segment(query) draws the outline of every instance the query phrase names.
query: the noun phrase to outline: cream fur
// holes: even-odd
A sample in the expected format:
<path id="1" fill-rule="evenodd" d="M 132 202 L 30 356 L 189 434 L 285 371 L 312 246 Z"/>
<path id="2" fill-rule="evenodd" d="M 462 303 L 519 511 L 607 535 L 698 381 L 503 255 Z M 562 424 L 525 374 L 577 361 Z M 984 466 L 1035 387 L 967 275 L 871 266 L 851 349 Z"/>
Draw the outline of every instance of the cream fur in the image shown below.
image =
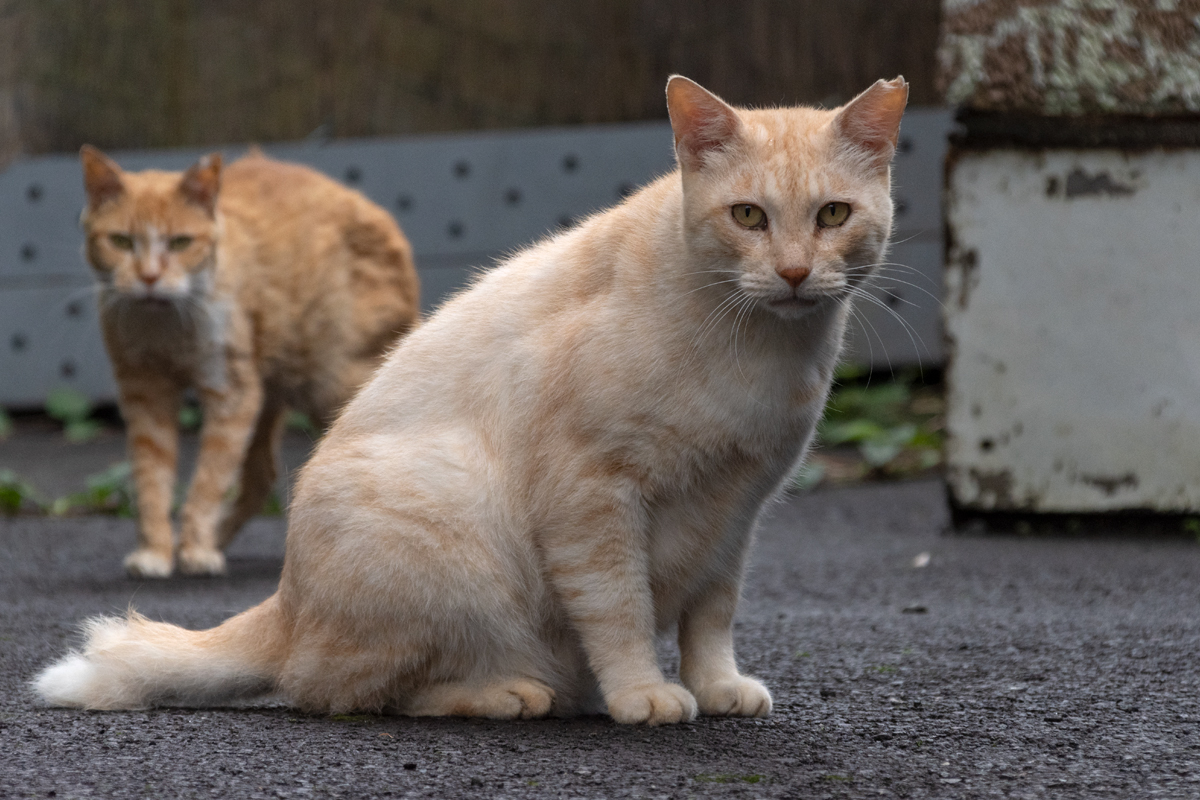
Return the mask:
<path id="1" fill-rule="evenodd" d="M 674 723 L 701 713 L 758 716 L 770 713 L 771 697 L 762 684 L 737 672 L 731 626 L 756 518 L 804 454 L 829 389 L 851 298 L 884 249 L 892 225 L 888 161 L 907 90 L 902 80 L 878 83 L 844 109 L 735 110 L 684 78 L 669 83 L 669 102 L 682 169 L 655 182 L 621 205 L 517 255 L 485 276 L 403 341 L 330 430 L 300 477 L 292 508 L 286 561 L 277 595 L 210 632 L 190 633 L 134 620 L 99 623 L 84 650 L 46 671 L 37 687 L 48 702 L 86 707 L 135 707 L 182 695 L 212 701 L 225 681 L 232 696 L 256 686 L 312 711 L 383 710 L 412 714 L 530 717 L 605 709 L 620 723 Z M 655 661 L 654 634 L 678 626 L 682 686 L 667 682 Z M 729 211 L 737 203 L 757 204 L 770 220 L 761 231 L 740 227 Z M 833 201 L 854 209 L 844 226 L 820 229 L 816 212 Z M 137 674 L 115 653 L 137 652 Z M 797 288 L 781 276 L 808 269 Z"/>

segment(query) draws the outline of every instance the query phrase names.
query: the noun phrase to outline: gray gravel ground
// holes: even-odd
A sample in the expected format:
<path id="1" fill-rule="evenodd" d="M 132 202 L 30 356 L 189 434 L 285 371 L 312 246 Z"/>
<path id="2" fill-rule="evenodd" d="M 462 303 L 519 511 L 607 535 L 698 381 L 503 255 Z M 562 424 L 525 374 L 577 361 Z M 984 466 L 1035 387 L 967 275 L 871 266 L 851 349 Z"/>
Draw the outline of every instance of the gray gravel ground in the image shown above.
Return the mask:
<path id="1" fill-rule="evenodd" d="M 131 603 L 150 617 L 207 627 L 271 594 L 281 563 L 284 525 L 278 520 L 257 520 L 233 547 L 227 579 L 139 583 L 123 577 L 119 560 L 133 540 L 132 523 L 108 518 L 0 520 L 0 797 L 120 798 L 611 797 L 1200 797 L 1200 617 L 1200 544 L 1178 538 L 1044 538 L 948 535 L 942 490 L 934 481 L 821 491 L 786 501 L 763 526 L 737 630 L 741 663 L 772 687 L 777 709 L 767 721 L 703 719 L 693 724 L 659 729 L 618 727 L 605 718 L 519 722 L 306 716 L 284 709 L 93 713 L 39 708 L 24 687 L 35 671 L 70 645 L 79 619 L 100 612 L 120 612 Z M 928 567 L 913 567 L 920 553 L 930 553 Z M 673 647 L 663 643 L 664 663 L 673 663 Z"/>

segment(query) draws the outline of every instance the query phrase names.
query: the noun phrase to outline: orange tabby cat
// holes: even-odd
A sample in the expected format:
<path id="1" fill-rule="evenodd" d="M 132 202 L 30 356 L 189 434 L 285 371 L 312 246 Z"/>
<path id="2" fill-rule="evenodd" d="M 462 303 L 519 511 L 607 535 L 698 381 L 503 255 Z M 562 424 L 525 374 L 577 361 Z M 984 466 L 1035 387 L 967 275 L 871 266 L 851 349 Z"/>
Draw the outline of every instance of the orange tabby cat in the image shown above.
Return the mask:
<path id="1" fill-rule="evenodd" d="M 126 173 L 96 149 L 85 145 L 81 152 L 88 203 L 82 217 L 88 258 L 98 281 L 102 331 L 116 377 L 137 489 L 140 546 L 124 560 L 131 575 L 166 578 L 176 562 L 188 574 L 221 574 L 224 570 L 223 551 L 243 523 L 260 510 L 276 478 L 279 440 L 285 411 L 295 408 L 326 424 L 380 363 L 383 352 L 418 320 L 418 284 L 409 244 L 390 216 L 367 199 L 306 167 L 273 161 L 256 152 L 222 170 L 220 155 L 207 156 L 184 173 L 153 171 Z M 198 393 L 203 413 L 199 458 L 182 512 L 180 541 L 176 549 L 170 519 L 177 455 L 177 420 L 182 392 L 190 387 Z M 224 498 L 240 480 L 240 491 L 231 508 L 222 513 Z"/>
<path id="2" fill-rule="evenodd" d="M 45 670 L 35 684 L 50 704 L 113 709 L 171 703 L 218 704 L 269 693 L 311 711 L 388 710 L 403 714 L 529 717 L 605 709 L 620 723 L 675 723 L 704 714 L 763 716 L 773 704 L 763 684 L 737 671 L 731 627 L 755 521 L 805 452 L 830 387 L 851 300 L 883 252 L 891 229 L 890 166 L 908 90 L 902 79 L 877 83 L 842 109 L 738 110 L 678 75 L 667 86 L 679 168 L 610 210 L 510 258 L 405 339 L 332 427 L 302 473 L 293 504 L 280 590 L 265 602 L 209 631 L 193 632 L 136 616 L 92 620 L 85 648 Z M 656 662 L 654 634 L 677 625 L 682 685 L 667 681 Z"/>

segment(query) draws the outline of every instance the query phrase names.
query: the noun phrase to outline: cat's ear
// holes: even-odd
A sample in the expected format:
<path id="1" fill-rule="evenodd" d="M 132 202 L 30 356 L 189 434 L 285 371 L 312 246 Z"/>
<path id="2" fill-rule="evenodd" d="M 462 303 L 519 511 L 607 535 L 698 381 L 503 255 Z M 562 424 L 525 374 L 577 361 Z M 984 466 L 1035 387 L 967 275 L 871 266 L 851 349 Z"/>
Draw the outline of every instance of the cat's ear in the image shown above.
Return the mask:
<path id="1" fill-rule="evenodd" d="M 883 169 L 890 163 L 896 148 L 901 120 L 908 99 L 908 85 L 902 76 L 889 81 L 879 80 L 840 110 L 835 121 L 838 130 L 845 141 L 868 155 L 874 165 Z"/>
<path id="2" fill-rule="evenodd" d="M 724 149 L 739 137 L 742 123 L 737 111 L 719 98 L 693 81 L 680 75 L 672 75 L 666 89 L 668 110 L 674 134 L 676 153 L 682 169 L 695 171 L 701 168 L 708 154 Z"/>
<path id="3" fill-rule="evenodd" d="M 222 165 L 222 157 L 218 152 L 203 157 L 185 172 L 179 186 L 179 190 L 188 201 L 205 209 L 210 215 L 214 213 L 220 185 L 220 176 Z"/>
<path id="4" fill-rule="evenodd" d="M 85 189 L 88 199 L 89 208 L 96 209 L 105 202 L 116 197 L 125 191 L 121 169 L 115 162 L 93 146 L 86 144 L 81 147 L 80 153 Z"/>

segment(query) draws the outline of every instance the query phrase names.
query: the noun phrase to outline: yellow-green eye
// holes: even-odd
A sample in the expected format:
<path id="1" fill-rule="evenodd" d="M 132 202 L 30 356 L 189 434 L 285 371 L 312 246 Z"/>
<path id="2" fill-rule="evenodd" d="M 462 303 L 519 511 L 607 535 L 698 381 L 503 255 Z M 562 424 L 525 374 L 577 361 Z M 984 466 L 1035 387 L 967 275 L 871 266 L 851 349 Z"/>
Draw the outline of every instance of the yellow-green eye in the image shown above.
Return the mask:
<path id="1" fill-rule="evenodd" d="M 848 218 L 850 214 L 850 206 L 842 202 L 834 202 L 826 205 L 819 210 L 817 217 L 819 227 L 834 227 L 842 225 Z"/>
<path id="2" fill-rule="evenodd" d="M 110 243 L 115 247 L 122 250 L 132 250 L 134 246 L 133 238 L 130 235 L 121 233 L 110 233 L 108 236 Z"/>
<path id="3" fill-rule="evenodd" d="M 171 251 L 181 251 L 186 249 L 193 243 L 193 237 L 185 235 L 178 235 L 170 238 L 168 246 Z"/>
<path id="4" fill-rule="evenodd" d="M 752 229 L 765 228 L 767 220 L 765 213 L 760 207 L 752 204 L 736 204 L 731 208 L 733 217 L 740 225 Z"/>

